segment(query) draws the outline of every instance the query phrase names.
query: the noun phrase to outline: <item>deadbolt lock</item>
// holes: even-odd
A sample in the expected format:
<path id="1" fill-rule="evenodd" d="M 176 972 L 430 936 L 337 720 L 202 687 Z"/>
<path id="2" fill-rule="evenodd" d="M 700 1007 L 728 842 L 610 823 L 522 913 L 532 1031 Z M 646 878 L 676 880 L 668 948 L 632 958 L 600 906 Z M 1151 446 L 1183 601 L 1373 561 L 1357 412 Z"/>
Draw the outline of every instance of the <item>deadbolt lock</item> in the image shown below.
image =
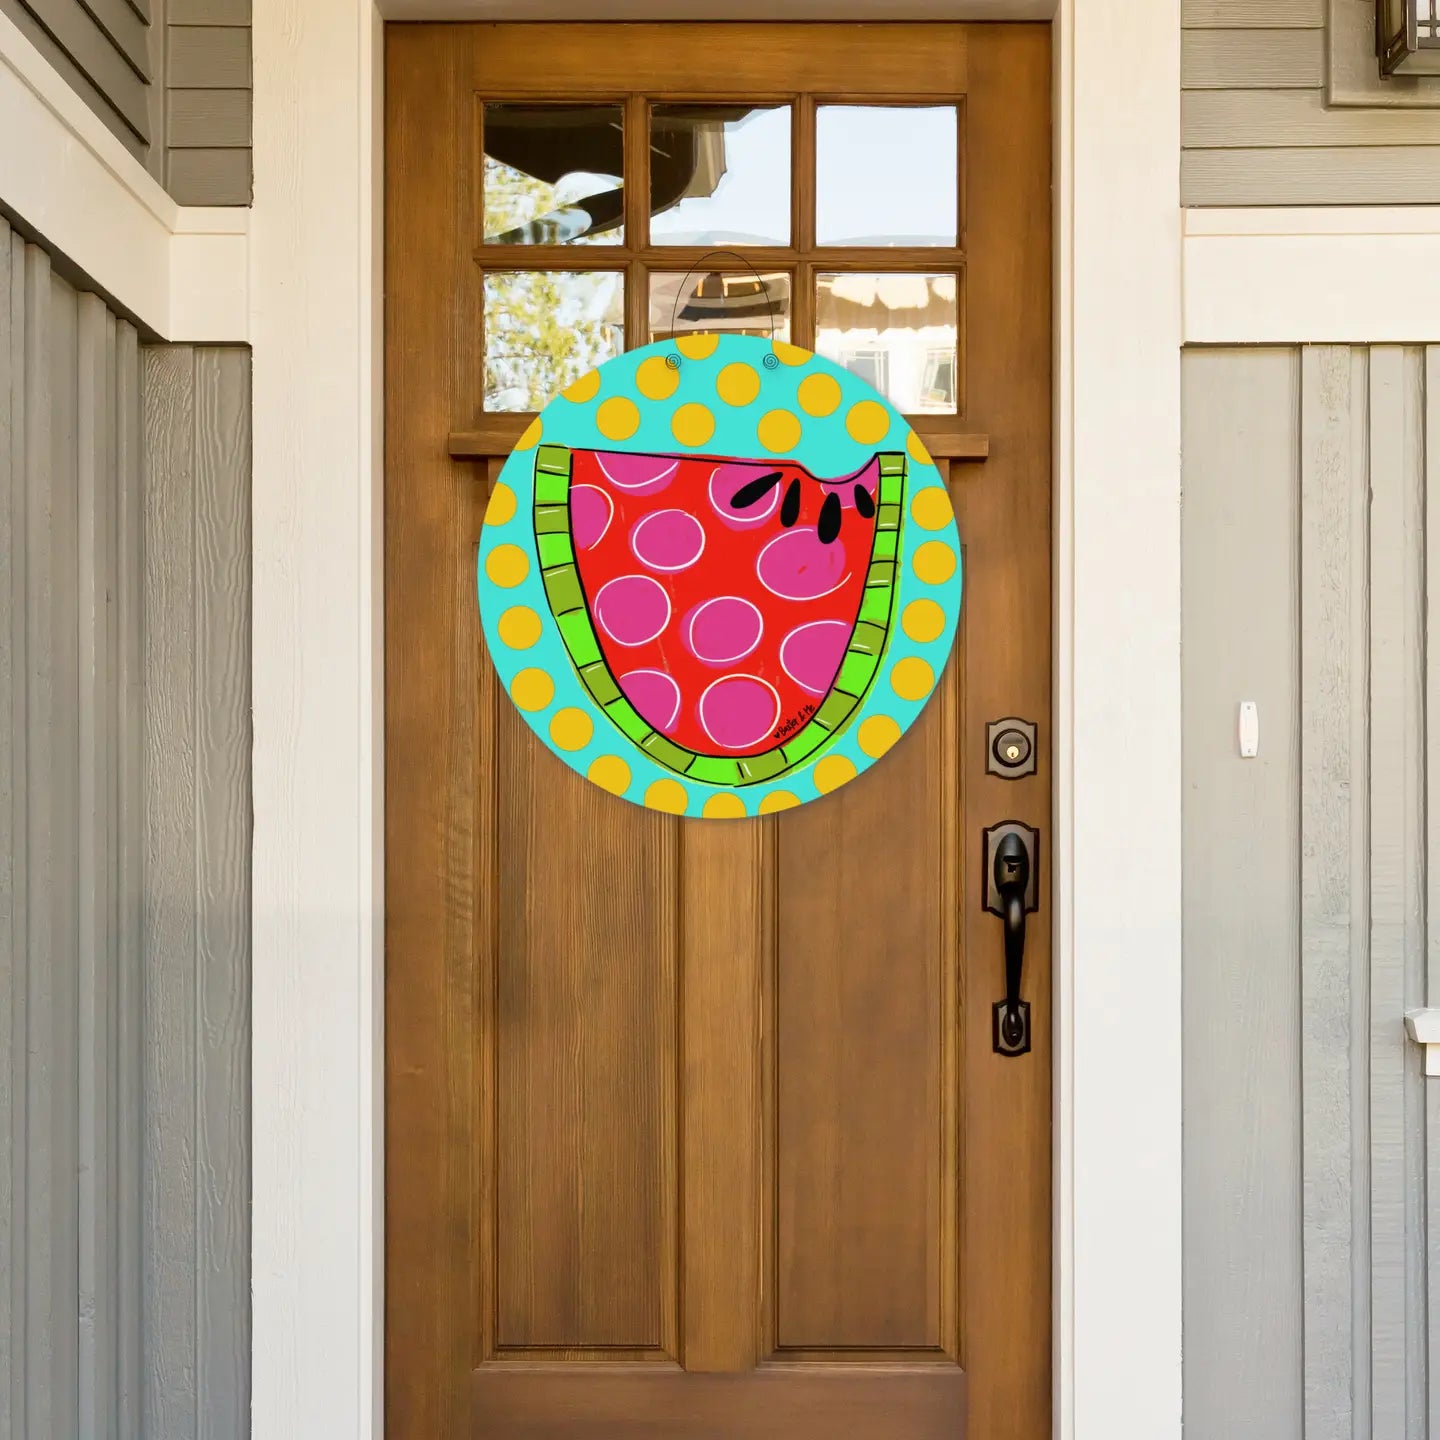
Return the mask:
<path id="1" fill-rule="evenodd" d="M 1011 780 L 1017 779 L 1034 774 L 1036 770 L 1036 725 L 1014 716 L 989 723 L 987 727 L 987 772 Z"/>

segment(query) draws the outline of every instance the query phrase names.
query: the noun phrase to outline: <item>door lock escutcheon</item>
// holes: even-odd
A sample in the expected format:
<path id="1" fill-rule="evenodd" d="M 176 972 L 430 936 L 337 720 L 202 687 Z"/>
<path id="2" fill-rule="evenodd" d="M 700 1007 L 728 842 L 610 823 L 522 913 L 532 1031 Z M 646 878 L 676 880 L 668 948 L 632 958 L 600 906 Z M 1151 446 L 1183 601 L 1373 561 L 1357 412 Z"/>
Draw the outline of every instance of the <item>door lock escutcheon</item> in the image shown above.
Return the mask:
<path id="1" fill-rule="evenodd" d="M 1030 1004 L 1021 998 L 1027 914 L 1038 910 L 1039 878 L 1039 832 L 1033 828 L 1012 820 L 984 830 L 984 909 L 1000 917 L 1003 925 L 1005 996 L 994 1004 L 992 1012 L 992 1042 L 995 1053 L 1014 1058 L 1031 1050 Z"/>
<path id="2" fill-rule="evenodd" d="M 1007 717 L 987 724 L 987 773 L 1011 780 L 1035 774 L 1037 761 L 1037 728 L 1035 724 L 1017 717 Z"/>

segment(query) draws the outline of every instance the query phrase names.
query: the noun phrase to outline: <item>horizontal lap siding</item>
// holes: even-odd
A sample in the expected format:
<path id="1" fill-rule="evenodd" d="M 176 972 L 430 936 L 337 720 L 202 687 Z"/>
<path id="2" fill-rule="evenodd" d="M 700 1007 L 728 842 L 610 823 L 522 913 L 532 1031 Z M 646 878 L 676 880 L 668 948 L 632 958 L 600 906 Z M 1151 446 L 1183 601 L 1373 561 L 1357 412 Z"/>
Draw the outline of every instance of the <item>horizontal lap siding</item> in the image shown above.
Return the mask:
<path id="1" fill-rule="evenodd" d="M 251 132 L 252 106 L 250 0 L 167 0 L 166 133 L 165 184 L 182 205 L 249 205 L 252 191 Z"/>
<path id="2" fill-rule="evenodd" d="M 1440 82 L 1434 111 L 1327 107 L 1325 101 L 1326 41 L 1324 0 L 1183 0 L 1181 194 L 1186 206 L 1440 203 Z"/>
<path id="3" fill-rule="evenodd" d="M 156 69 L 149 24 L 128 0 L 0 0 L 0 13 L 11 19 L 129 149 L 143 160 L 157 139 L 151 92 Z"/>
<path id="4" fill-rule="evenodd" d="M 132 326 L 54 274 L 47 254 L 0 226 L 0 1440 L 136 1440 L 152 1436 L 239 1440 L 248 1433 L 249 1349 L 249 357 L 241 349 L 143 348 Z"/>

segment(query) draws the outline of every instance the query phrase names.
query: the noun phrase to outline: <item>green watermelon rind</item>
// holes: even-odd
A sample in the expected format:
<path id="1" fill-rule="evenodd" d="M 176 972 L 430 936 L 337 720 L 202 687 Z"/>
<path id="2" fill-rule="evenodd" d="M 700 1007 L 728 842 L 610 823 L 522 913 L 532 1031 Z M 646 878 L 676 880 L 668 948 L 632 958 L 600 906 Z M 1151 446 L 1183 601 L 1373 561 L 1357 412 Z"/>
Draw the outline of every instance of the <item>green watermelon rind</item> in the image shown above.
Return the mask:
<path id="1" fill-rule="evenodd" d="M 570 661 L 592 701 L 623 735 L 660 765 L 692 781 L 730 788 L 770 783 L 815 760 L 857 713 L 880 672 L 893 629 L 903 508 L 909 461 L 903 452 L 882 452 L 878 455 L 880 480 L 874 540 L 859 610 L 837 677 L 804 726 L 787 740 L 759 754 L 736 758 L 701 754 L 679 746 L 651 727 L 626 699 L 606 661 L 590 617 L 588 601 L 574 557 L 569 506 L 572 455 L 568 446 L 540 445 L 535 460 L 533 520 L 542 582 L 550 609 Z"/>

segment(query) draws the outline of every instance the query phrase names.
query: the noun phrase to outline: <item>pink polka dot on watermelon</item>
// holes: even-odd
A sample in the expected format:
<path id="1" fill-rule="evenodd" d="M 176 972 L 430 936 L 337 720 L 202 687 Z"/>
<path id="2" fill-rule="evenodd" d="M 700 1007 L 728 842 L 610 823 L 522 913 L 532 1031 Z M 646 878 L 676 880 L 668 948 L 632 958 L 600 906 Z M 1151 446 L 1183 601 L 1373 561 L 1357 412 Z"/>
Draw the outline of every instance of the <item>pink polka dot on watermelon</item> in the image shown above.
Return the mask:
<path id="1" fill-rule="evenodd" d="M 635 495 L 651 495 L 659 493 L 669 486 L 678 469 L 679 461 L 672 457 L 614 452 L 597 452 L 596 459 L 603 474 L 618 489 Z"/>
<path id="2" fill-rule="evenodd" d="M 756 574 L 767 590 L 783 599 L 796 600 L 814 600 L 831 593 L 842 585 L 847 577 L 846 556 L 840 544 L 822 544 L 814 527 L 798 527 L 782 534 L 764 546 L 756 560 Z"/>
<path id="3" fill-rule="evenodd" d="M 573 542 L 580 549 L 590 549 L 600 541 L 608 529 L 613 515 L 613 501 L 600 487 L 588 485 L 573 485 L 569 491 L 570 519 Z"/>
<path id="4" fill-rule="evenodd" d="M 739 674 L 724 676 L 714 682 L 702 693 L 698 706 L 698 715 L 702 728 L 713 743 L 724 749 L 739 750 L 755 746 L 769 735 L 779 717 L 781 703 L 773 686 L 755 676 Z"/>
<path id="5" fill-rule="evenodd" d="M 712 472 L 708 486 L 710 502 L 715 512 L 729 528 L 746 529 L 762 523 L 772 516 L 780 503 L 784 482 L 780 480 L 762 497 L 742 509 L 735 509 L 730 503 L 738 489 L 777 469 L 764 463 L 728 463 L 717 466 Z"/>
<path id="6" fill-rule="evenodd" d="M 700 522 L 693 516 L 679 509 L 667 509 L 644 515 L 632 528 L 630 538 L 631 550 L 641 562 L 658 571 L 675 572 L 689 568 L 698 560 L 705 547 L 705 534 Z"/>
<path id="7" fill-rule="evenodd" d="M 820 695 L 828 691 L 839 669 L 850 634 L 850 627 L 840 620 L 819 620 L 800 625 L 787 635 L 780 648 L 781 666 L 789 677 L 811 694 Z"/>
<path id="8" fill-rule="evenodd" d="M 671 607 L 665 591 L 654 579 L 640 574 L 616 577 L 603 585 L 595 597 L 593 606 L 595 617 L 608 636 L 621 645 L 636 646 L 654 639 L 664 631 L 670 619 Z"/>
<path id="9" fill-rule="evenodd" d="M 763 621 L 760 610 L 750 601 L 734 596 L 720 596 L 702 602 L 689 610 L 682 621 L 680 636 L 689 652 L 704 663 L 715 665 L 731 664 L 749 655 L 757 647 L 763 632 Z"/>
<path id="10" fill-rule="evenodd" d="M 657 730 L 668 734 L 678 718 L 681 698 L 678 685 L 672 677 L 663 672 L 651 669 L 638 669 L 619 678 L 619 687 L 639 714 Z"/>

